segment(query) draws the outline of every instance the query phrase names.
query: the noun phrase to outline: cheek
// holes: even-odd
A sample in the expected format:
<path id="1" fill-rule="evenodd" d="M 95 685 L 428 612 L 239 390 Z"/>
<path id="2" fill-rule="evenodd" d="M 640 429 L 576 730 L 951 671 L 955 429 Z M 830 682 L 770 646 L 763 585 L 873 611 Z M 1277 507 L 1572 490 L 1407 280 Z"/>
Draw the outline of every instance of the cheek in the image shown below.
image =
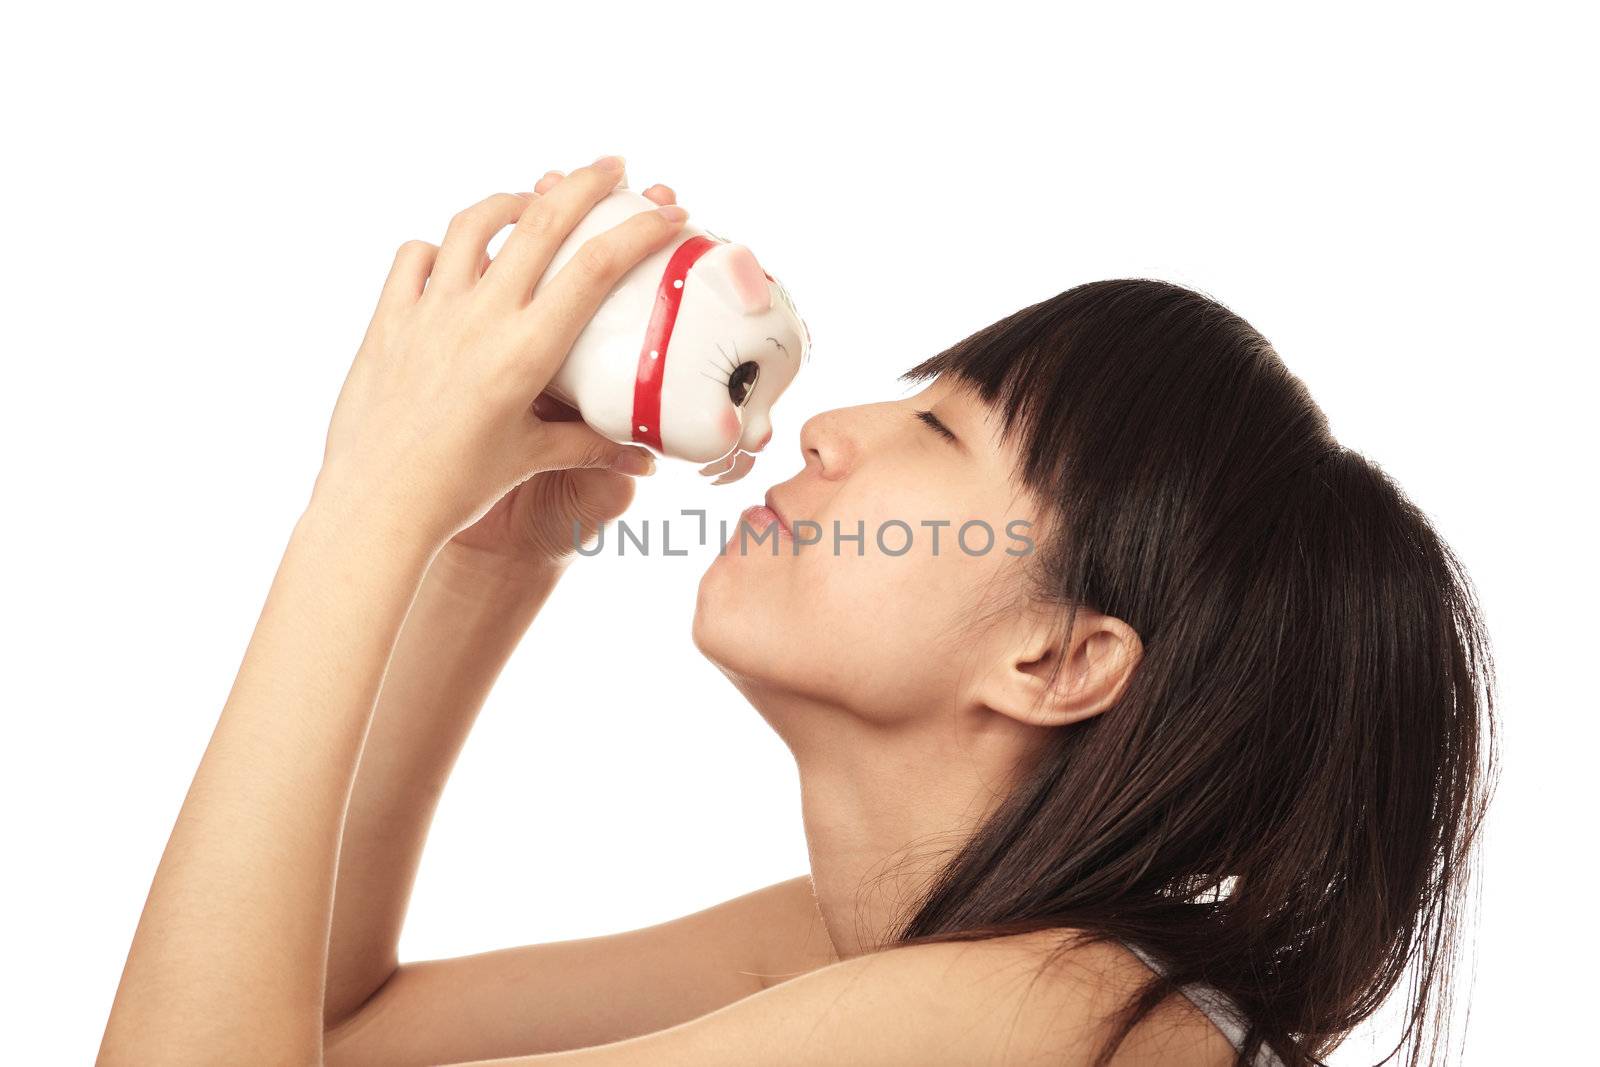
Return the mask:
<path id="1" fill-rule="evenodd" d="M 864 555 L 849 541 L 833 552 L 830 514 L 823 519 L 823 540 L 791 555 L 787 546 L 774 558 L 764 549 L 753 549 L 751 557 L 716 559 L 701 580 L 694 621 L 694 644 L 715 663 L 769 686 L 805 694 L 880 723 L 912 721 L 948 704 L 948 697 L 959 690 L 970 642 L 966 627 L 980 603 L 980 594 L 1005 584 L 993 560 L 961 554 L 949 529 L 941 536 L 939 556 L 933 557 L 926 530 L 919 530 L 914 548 L 899 556 L 885 555 L 876 545 L 874 520 L 868 522 Z M 903 543 L 901 533 L 885 533 L 887 547 L 896 551 Z M 854 520 L 842 523 L 846 532 L 854 532 Z"/>
<path id="2" fill-rule="evenodd" d="M 730 406 L 723 411 L 719 428 L 724 438 L 732 442 L 737 442 L 742 433 L 742 425 L 736 409 Z"/>
<path id="3" fill-rule="evenodd" d="M 913 722 L 946 705 L 957 686 L 964 645 L 962 623 L 969 617 L 972 560 L 944 555 L 936 559 L 916 548 L 897 558 L 879 552 L 869 525 L 866 553 L 859 558 L 850 544 L 836 557 L 826 542 L 794 561 L 782 608 L 765 621 L 777 650 L 803 649 L 807 655 L 792 677 L 792 684 L 880 724 Z M 885 536 L 891 548 L 899 548 L 899 533 Z"/>

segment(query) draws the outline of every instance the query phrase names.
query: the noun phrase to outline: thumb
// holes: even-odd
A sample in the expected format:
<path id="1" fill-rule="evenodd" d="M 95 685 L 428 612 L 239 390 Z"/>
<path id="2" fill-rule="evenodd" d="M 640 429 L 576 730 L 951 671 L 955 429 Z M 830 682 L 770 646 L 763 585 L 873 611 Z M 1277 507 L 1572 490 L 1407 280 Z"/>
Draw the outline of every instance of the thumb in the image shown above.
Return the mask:
<path id="1" fill-rule="evenodd" d="M 654 455 L 645 448 L 617 443 L 602 435 L 582 421 L 541 421 L 536 436 L 534 457 L 540 470 L 584 468 L 605 468 L 632 475 L 648 475 L 655 471 Z"/>

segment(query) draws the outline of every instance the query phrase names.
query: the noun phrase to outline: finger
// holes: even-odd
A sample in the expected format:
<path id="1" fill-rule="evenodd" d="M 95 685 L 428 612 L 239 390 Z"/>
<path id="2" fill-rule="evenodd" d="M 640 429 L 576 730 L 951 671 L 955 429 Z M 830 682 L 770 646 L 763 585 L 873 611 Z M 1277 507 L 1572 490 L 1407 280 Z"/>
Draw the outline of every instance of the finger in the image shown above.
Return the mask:
<path id="1" fill-rule="evenodd" d="M 641 211 L 586 241 L 545 286 L 528 310 L 530 329 L 539 340 L 536 350 L 540 355 L 528 369 L 542 388 L 547 383 L 607 294 L 623 276 L 649 254 L 660 249 L 679 235 L 688 212 L 678 206 L 672 205 Z"/>
<path id="2" fill-rule="evenodd" d="M 476 278 L 480 279 L 487 270 L 493 260 L 486 249 L 480 259 L 476 274 Z M 515 194 L 526 199 L 530 199 L 537 195 L 534 191 L 525 191 Z"/>
<path id="3" fill-rule="evenodd" d="M 603 436 L 581 421 L 563 422 L 544 422 L 535 420 L 532 434 L 531 451 L 537 470 L 588 468 L 604 468 L 635 475 L 648 475 L 655 470 L 654 457 L 648 450 L 637 446 L 619 444 Z"/>
<path id="4" fill-rule="evenodd" d="M 670 187 L 657 183 L 644 190 L 643 195 L 659 205 L 671 204 L 676 202 L 675 193 Z"/>
<path id="5" fill-rule="evenodd" d="M 670 187 L 660 183 L 656 183 L 643 191 L 642 195 L 659 205 L 664 205 L 676 202 L 675 191 Z M 550 171 L 536 183 L 534 191 L 540 194 L 546 193 L 558 183 L 564 176 L 560 171 Z"/>
<path id="6" fill-rule="evenodd" d="M 524 303 L 530 298 L 534 285 L 544 273 L 556 251 L 575 227 L 594 205 L 614 190 L 623 173 L 620 157 L 606 157 L 594 164 L 574 170 L 546 193 L 533 200 L 522 213 L 484 278 L 484 283 L 495 286 L 513 299 Z M 601 165 L 608 160 L 616 160 L 614 168 Z"/>
<path id="7" fill-rule="evenodd" d="M 412 305 L 421 297 L 438 253 L 438 247 L 422 240 L 409 240 L 399 246 L 381 291 L 378 306 L 379 311 Z"/>
<path id="8" fill-rule="evenodd" d="M 565 472 L 563 476 L 572 488 L 566 504 L 572 517 L 582 523 L 583 530 L 592 534 L 600 524 L 612 521 L 626 511 L 636 495 L 636 483 L 633 478 L 622 476 L 610 470 L 580 469 Z"/>
<path id="9" fill-rule="evenodd" d="M 469 288 L 477 281 L 489 241 L 506 226 L 514 223 L 533 200 L 513 193 L 499 193 L 486 198 L 456 213 L 451 219 L 441 245 L 433 271 L 434 285 L 457 291 Z"/>
<path id="10" fill-rule="evenodd" d="M 650 199 L 659 205 L 663 205 L 676 202 L 675 191 L 670 187 L 659 182 L 642 191 L 642 195 Z M 546 193 L 558 183 L 564 176 L 561 171 L 549 171 L 535 184 L 534 192 L 541 194 Z"/>

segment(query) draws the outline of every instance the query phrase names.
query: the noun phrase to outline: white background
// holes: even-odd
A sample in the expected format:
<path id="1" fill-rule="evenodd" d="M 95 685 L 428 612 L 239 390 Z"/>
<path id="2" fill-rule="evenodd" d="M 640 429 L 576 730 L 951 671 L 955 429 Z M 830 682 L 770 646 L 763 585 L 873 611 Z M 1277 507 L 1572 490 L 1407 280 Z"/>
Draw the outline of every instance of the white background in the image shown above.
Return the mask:
<path id="1" fill-rule="evenodd" d="M 1381 462 L 1436 521 L 1476 579 L 1499 654 L 1505 769 L 1488 836 L 1468 1063 L 1554 1062 L 1589 1037 L 1595 702 L 1591 686 L 1596 247 L 1593 34 L 1575 22 L 1579 5 L 1340 5 L 1011 6 L 938 6 L 511 4 L 494 6 L 54 5 L 11 11 L 0 48 L 4 117 L 0 450 L 5 466 L 3 627 L 4 1049 L 8 1063 L 90 1062 L 150 880 L 319 462 L 326 420 L 396 245 L 414 236 L 436 241 L 458 207 L 612 151 L 626 155 L 632 188 L 668 181 L 700 224 L 751 247 L 790 289 L 812 329 L 815 359 L 780 405 L 774 443 L 745 483 L 715 490 L 678 465 L 643 483 L 634 514 L 659 518 L 692 506 L 730 517 L 799 467 L 798 425 L 820 409 L 904 395 L 895 374 L 994 319 L 1087 279 L 1149 274 L 1203 288 L 1255 323 L 1310 385 L 1343 441 Z M 806 870 L 796 779 L 786 750 L 690 643 L 688 622 L 710 546 L 681 559 L 596 558 L 575 564 L 493 693 L 439 810 L 401 948 L 411 960 L 614 931 L 663 920 Z M 1367 1062 L 1370 1036 L 1335 1061 Z"/>

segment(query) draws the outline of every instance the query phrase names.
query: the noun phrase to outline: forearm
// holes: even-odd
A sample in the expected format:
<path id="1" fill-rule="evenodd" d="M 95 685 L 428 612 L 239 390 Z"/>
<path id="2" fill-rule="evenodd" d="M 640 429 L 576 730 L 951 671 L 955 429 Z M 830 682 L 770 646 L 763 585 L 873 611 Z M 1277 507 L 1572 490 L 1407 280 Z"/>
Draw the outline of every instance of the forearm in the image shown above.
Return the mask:
<path id="1" fill-rule="evenodd" d="M 568 175 L 547 198 L 497 194 L 453 216 L 441 246 L 413 240 L 400 245 L 333 411 L 312 502 L 298 521 L 235 681 L 156 872 L 102 1041 L 102 1063 L 317 1063 L 322 1060 L 326 967 L 341 835 L 364 741 L 394 646 L 429 564 L 446 541 L 539 472 L 626 468 L 647 450 L 617 444 L 582 423 L 546 420 L 532 407 L 603 300 L 629 270 L 676 238 L 685 220 L 681 208 L 641 212 L 585 241 L 582 262 L 543 281 L 555 252 L 622 177 L 621 158 L 608 157 Z M 513 223 L 515 228 L 485 270 L 488 240 Z"/>
<path id="2" fill-rule="evenodd" d="M 388 659 L 435 546 L 401 523 L 314 499 L 296 525 L 235 681 L 161 859 L 128 958 L 101 1047 L 101 1063 L 317 1062 L 320 1057 L 324 965 L 340 830 L 362 743 Z"/>
<path id="3" fill-rule="evenodd" d="M 451 543 L 435 557 L 400 634 L 377 703 L 347 811 L 336 882 L 324 1012 L 329 1027 L 349 1017 L 390 976 L 398 964 L 397 945 L 428 830 L 443 787 L 491 687 L 565 568 L 563 563 L 521 563 Z"/>

